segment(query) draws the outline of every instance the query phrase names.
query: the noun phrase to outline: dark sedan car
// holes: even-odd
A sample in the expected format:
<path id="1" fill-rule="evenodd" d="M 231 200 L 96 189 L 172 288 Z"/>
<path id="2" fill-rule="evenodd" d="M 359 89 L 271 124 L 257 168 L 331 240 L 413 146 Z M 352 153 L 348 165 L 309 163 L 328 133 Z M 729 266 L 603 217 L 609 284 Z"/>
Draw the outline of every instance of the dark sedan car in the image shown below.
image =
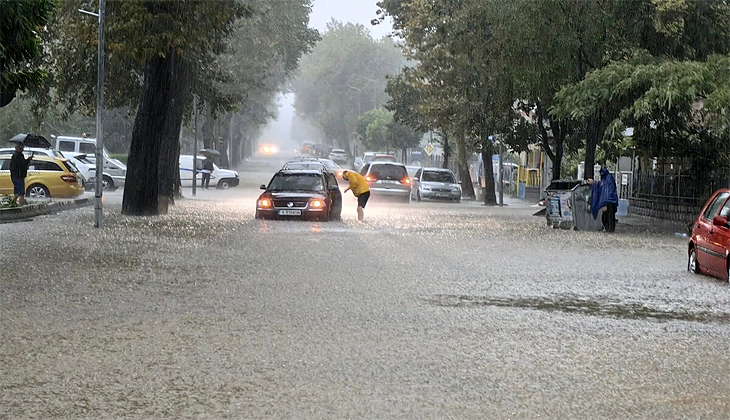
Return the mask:
<path id="1" fill-rule="evenodd" d="M 280 170 L 272 178 L 268 186 L 262 185 L 261 189 L 265 190 L 257 200 L 256 209 L 256 219 L 285 219 L 318 220 L 326 221 L 341 218 L 342 196 L 335 175 L 326 171 L 318 170 Z"/>

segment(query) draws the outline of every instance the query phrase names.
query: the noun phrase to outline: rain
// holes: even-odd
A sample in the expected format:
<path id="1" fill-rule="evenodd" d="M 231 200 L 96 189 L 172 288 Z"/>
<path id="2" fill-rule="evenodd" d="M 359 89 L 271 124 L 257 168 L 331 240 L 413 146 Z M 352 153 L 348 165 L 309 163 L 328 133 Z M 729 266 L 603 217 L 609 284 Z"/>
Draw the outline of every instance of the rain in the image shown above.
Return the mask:
<path id="1" fill-rule="evenodd" d="M 723 102 L 730 66 L 730 7 L 723 2 L 569 1 L 560 9 L 553 0 L 481 1 L 322 0 L 120 1 L 0 1 L 0 22 L 31 41 L 18 46 L 0 29 L 9 57 L 0 67 L 23 84 L 3 82 L 0 114 L 0 419 L 163 418 L 445 419 L 609 419 L 730 418 L 730 293 L 727 256 L 730 248 L 727 102 Z M 103 98 L 97 88 L 100 13 L 104 17 Z M 617 36 L 601 37 L 607 27 Z"/>

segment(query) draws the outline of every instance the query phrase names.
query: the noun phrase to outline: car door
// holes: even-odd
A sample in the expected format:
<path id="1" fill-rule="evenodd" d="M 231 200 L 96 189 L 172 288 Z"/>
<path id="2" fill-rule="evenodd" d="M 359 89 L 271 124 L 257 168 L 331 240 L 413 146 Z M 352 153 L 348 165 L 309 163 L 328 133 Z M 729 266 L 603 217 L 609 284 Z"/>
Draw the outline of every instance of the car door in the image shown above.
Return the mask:
<path id="1" fill-rule="evenodd" d="M 10 157 L 0 159 L 0 194 L 13 194 L 13 185 L 11 180 L 9 167 L 10 165 Z"/>
<path id="2" fill-rule="evenodd" d="M 708 253 L 711 268 L 718 276 L 722 278 L 726 277 L 728 273 L 727 258 L 730 245 L 730 231 L 727 225 L 721 226 L 712 224 L 708 233 L 708 239 L 707 243 Z M 716 214 L 709 219 L 711 223 L 715 216 L 722 216 L 726 218 L 730 215 L 730 200 L 727 200 Z"/>
<path id="3" fill-rule="evenodd" d="M 342 195 L 335 175 L 329 172 L 327 176 L 328 186 L 328 192 L 331 197 L 332 209 L 331 214 L 336 215 L 341 214 L 342 204 Z"/>
<path id="4" fill-rule="evenodd" d="M 697 250 L 697 260 L 700 266 L 716 275 L 724 275 L 724 269 L 718 273 L 717 270 L 719 257 L 725 257 L 721 254 L 715 238 L 715 227 L 713 224 L 713 219 L 719 212 L 730 196 L 730 193 L 723 192 L 714 197 L 697 220 L 694 231 L 696 236 L 695 238 Z"/>

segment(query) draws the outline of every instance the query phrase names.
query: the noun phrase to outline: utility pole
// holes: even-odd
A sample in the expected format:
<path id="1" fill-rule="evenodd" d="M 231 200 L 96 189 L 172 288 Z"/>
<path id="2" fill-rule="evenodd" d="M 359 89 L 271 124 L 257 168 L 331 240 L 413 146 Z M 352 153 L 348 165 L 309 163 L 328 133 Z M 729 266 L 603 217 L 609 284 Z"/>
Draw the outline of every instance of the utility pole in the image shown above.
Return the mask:
<path id="1" fill-rule="evenodd" d="M 96 172 L 95 195 L 94 206 L 95 210 L 94 217 L 94 228 L 103 228 L 103 175 L 104 159 L 103 124 L 104 94 L 104 83 L 105 69 L 104 48 L 105 40 L 104 35 L 105 17 L 105 0 L 99 0 L 99 13 L 95 13 L 80 9 L 79 12 L 99 18 L 98 19 L 98 43 L 97 94 L 96 125 L 96 149 L 95 153 L 96 165 Z"/>
<path id="2" fill-rule="evenodd" d="M 192 180 L 192 196 L 196 196 L 197 171 L 197 167 L 196 163 L 197 159 L 198 135 L 198 108 L 197 106 L 198 102 L 196 97 L 194 95 L 194 141 L 192 171 L 193 171 Z"/>
<path id="3" fill-rule="evenodd" d="M 499 137 L 500 142 L 499 143 L 499 174 L 498 178 L 499 182 L 499 207 L 503 206 L 503 185 L 504 187 L 503 176 L 504 171 L 503 168 L 503 140 L 501 134 Z"/>

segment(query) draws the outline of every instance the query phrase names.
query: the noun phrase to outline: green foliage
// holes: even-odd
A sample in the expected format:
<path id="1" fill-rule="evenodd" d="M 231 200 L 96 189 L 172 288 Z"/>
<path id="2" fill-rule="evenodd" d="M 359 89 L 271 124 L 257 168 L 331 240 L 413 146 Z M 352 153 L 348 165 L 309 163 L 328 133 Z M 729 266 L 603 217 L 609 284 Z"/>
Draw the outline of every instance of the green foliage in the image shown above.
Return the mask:
<path id="1" fill-rule="evenodd" d="M 12 101 L 18 90 L 22 91 L 42 85 L 45 77 L 45 72 L 37 66 L 36 62 L 41 53 L 43 28 L 48 21 L 56 4 L 55 0 L 5 0 L 0 2 L 0 107 L 4 107 Z"/>
<path id="2" fill-rule="evenodd" d="M 4 195 L 0 195 L 0 209 L 5 208 L 13 208 L 18 207 L 18 205 L 15 199 L 14 195 L 10 195 L 2 194 Z"/>

